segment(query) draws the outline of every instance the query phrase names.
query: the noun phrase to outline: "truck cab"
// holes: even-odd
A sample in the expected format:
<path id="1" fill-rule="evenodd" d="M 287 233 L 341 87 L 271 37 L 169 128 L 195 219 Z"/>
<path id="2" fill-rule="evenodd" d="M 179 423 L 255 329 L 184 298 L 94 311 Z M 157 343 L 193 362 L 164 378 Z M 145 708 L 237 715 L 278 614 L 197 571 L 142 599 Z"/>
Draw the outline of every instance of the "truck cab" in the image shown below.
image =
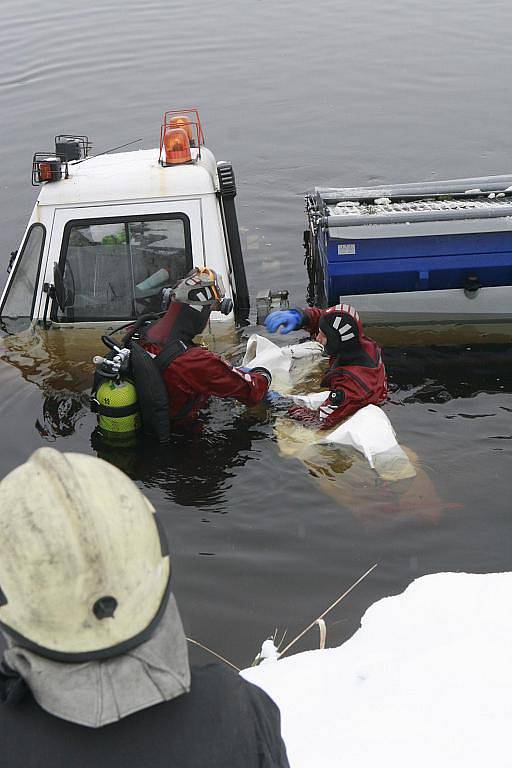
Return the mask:
<path id="1" fill-rule="evenodd" d="M 24 237 L 9 266 L 9 277 L 0 300 L 0 321 L 3 331 L 17 332 L 33 324 L 64 329 L 119 324 L 165 309 L 167 290 L 194 267 L 211 267 L 222 277 L 227 297 L 233 300 L 234 310 L 227 316 L 212 312 L 212 322 L 233 324 L 236 317 L 246 318 L 250 306 L 235 207 L 236 186 L 231 164 L 217 161 L 204 144 L 204 135 L 197 110 L 170 110 L 164 114 L 157 149 L 91 155 L 87 136 L 57 136 L 53 153 L 36 153 L 33 158 L 32 181 L 41 188 Z"/>

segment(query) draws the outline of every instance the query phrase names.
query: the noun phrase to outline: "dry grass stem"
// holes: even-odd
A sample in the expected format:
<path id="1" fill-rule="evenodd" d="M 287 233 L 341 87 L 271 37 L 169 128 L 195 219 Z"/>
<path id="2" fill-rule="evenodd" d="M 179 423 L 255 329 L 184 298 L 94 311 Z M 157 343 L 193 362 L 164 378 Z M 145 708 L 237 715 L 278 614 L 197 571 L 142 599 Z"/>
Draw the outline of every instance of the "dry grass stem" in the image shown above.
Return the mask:
<path id="1" fill-rule="evenodd" d="M 187 637 L 187 641 L 197 646 L 211 654 L 225 663 L 238 672 L 242 669 L 240 668 L 224 657 L 218 653 L 214 651 L 198 641 L 191 638 Z"/>
<path id="2" fill-rule="evenodd" d="M 274 643 L 275 643 L 278 650 L 279 652 L 279 650 L 283 644 L 287 634 L 287 629 L 284 630 L 281 639 L 276 644 L 277 636 L 277 628 L 276 630 L 276 635 L 274 639 Z"/>
<path id="3" fill-rule="evenodd" d="M 319 647 L 322 651 L 325 647 L 326 639 L 326 632 L 327 634 L 326 625 L 324 619 L 317 619 L 316 624 L 318 625 L 320 637 L 319 642 Z"/>

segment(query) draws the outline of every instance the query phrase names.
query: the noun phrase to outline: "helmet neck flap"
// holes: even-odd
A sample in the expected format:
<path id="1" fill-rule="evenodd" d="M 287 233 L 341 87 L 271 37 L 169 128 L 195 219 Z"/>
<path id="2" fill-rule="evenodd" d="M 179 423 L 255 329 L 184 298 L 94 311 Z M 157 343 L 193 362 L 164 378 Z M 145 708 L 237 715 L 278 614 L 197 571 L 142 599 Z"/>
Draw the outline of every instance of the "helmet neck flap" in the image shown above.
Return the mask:
<path id="1" fill-rule="evenodd" d="M 6 634 L 8 648 L 4 653 L 4 663 L 9 669 L 10 681 L 15 676 L 23 679 L 42 708 L 56 717 L 88 727 L 98 728 L 159 703 L 173 699 L 190 690 L 190 673 L 187 642 L 174 596 L 171 594 L 160 623 L 153 634 L 143 643 L 123 654 L 85 663 L 54 661 L 25 647 Z M 0 690 L 2 686 L 2 677 L 0 673 Z"/>

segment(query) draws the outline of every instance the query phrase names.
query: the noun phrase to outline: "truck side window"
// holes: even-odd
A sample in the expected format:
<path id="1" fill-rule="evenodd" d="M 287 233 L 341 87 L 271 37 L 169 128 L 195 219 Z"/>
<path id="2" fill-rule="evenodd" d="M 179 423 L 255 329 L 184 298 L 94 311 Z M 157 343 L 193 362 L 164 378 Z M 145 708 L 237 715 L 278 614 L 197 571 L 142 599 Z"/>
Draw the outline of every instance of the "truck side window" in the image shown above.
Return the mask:
<path id="1" fill-rule="evenodd" d="M 21 254 L 17 262 L 4 303 L 0 310 L 2 320 L 24 320 L 28 322 L 17 323 L 12 328 L 18 331 L 28 325 L 33 313 L 33 308 L 45 235 L 45 227 L 40 224 L 34 224 L 30 229 L 23 245 Z"/>
<path id="2" fill-rule="evenodd" d="M 66 228 L 60 264 L 69 301 L 63 310 L 57 308 L 56 319 L 61 322 L 100 321 L 104 319 L 130 319 L 145 313 L 159 311 L 161 307 L 162 289 L 173 285 L 192 268 L 192 259 L 189 222 L 186 216 L 179 214 L 169 214 L 165 216 L 150 216 L 136 219 L 70 222 Z"/>

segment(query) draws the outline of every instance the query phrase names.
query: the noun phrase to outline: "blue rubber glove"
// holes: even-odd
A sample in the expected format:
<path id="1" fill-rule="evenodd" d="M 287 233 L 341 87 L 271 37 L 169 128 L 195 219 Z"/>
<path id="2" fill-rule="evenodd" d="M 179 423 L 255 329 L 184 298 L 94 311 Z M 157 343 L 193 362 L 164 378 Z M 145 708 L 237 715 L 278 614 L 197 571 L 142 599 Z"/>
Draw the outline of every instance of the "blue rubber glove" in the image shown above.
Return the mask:
<path id="1" fill-rule="evenodd" d="M 281 404 L 287 403 L 291 399 L 274 390 L 268 390 L 264 398 L 265 402 L 273 406 Z"/>
<path id="2" fill-rule="evenodd" d="M 272 333 L 275 333 L 279 327 L 282 327 L 280 333 L 284 335 L 300 328 L 302 323 L 302 313 L 296 309 L 290 309 L 288 310 L 280 310 L 270 313 L 265 320 L 265 328 Z"/>

